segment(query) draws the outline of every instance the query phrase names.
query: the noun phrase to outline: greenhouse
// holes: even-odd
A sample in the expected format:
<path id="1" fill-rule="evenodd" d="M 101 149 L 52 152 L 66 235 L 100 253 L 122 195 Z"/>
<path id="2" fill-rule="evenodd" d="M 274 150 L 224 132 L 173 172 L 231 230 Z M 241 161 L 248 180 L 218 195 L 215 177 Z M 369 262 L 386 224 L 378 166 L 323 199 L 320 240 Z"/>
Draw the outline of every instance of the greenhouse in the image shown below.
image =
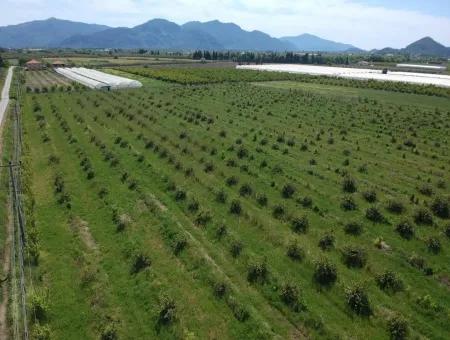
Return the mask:
<path id="1" fill-rule="evenodd" d="M 90 88 L 97 89 L 112 89 L 135 88 L 141 87 L 143 85 L 138 81 L 134 80 L 109 74 L 95 70 L 83 68 L 58 68 L 54 70 L 64 76 L 72 80 L 80 83 Z"/>

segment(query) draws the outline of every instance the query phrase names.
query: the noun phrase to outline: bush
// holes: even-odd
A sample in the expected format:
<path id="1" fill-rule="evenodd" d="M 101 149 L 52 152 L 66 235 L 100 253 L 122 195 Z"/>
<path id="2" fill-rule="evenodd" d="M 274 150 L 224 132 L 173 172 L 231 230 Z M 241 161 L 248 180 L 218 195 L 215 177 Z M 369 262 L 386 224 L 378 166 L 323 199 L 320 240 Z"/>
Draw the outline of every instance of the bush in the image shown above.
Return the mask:
<path id="1" fill-rule="evenodd" d="M 395 315 L 391 317 L 390 317 L 387 323 L 387 330 L 391 340 L 402 340 L 407 338 L 409 333 L 409 328 L 407 320 L 405 319 L 400 315 Z"/>
<path id="2" fill-rule="evenodd" d="M 214 291 L 214 295 L 219 298 L 222 298 L 226 294 L 228 289 L 227 288 L 226 284 L 223 282 L 216 282 L 214 285 L 213 289 Z"/>
<path id="3" fill-rule="evenodd" d="M 30 298 L 30 310 L 31 314 L 35 316 L 37 321 L 42 322 L 46 320 L 49 312 L 49 306 L 47 301 L 47 297 L 42 294 L 38 293 L 33 293 Z"/>
<path id="4" fill-rule="evenodd" d="M 363 231 L 363 225 L 358 222 L 350 222 L 344 225 L 344 231 L 347 235 L 348 234 L 356 236 L 361 235 Z"/>
<path id="5" fill-rule="evenodd" d="M 131 223 L 131 221 L 132 221 L 130 216 L 126 214 L 121 214 L 120 216 L 114 217 L 113 217 L 116 222 L 117 227 L 117 231 L 122 231 L 128 227 Z"/>
<path id="6" fill-rule="evenodd" d="M 239 256 L 241 254 L 243 246 L 241 242 L 236 240 L 232 242 L 230 246 L 230 251 L 231 255 L 235 258 Z"/>
<path id="7" fill-rule="evenodd" d="M 227 199 L 227 193 L 222 189 L 216 193 L 216 201 L 220 203 L 226 203 Z"/>
<path id="8" fill-rule="evenodd" d="M 256 195 L 256 199 L 257 203 L 261 206 L 267 206 L 268 200 L 267 196 L 265 194 L 261 193 L 260 193 Z"/>
<path id="9" fill-rule="evenodd" d="M 348 195 L 346 196 L 344 196 L 341 201 L 341 208 L 346 211 L 350 211 L 355 210 L 357 209 L 357 205 L 352 196 Z"/>
<path id="10" fill-rule="evenodd" d="M 450 224 L 448 225 L 447 225 L 444 232 L 448 239 L 449 237 L 450 239 Z"/>
<path id="11" fill-rule="evenodd" d="M 318 243 L 318 245 L 322 250 L 326 251 L 331 249 L 334 248 L 335 238 L 335 236 L 331 233 L 325 233 L 320 239 Z"/>
<path id="12" fill-rule="evenodd" d="M 285 210 L 284 206 L 280 205 L 275 205 L 272 210 L 272 214 L 274 218 L 281 219 L 285 214 Z"/>
<path id="13" fill-rule="evenodd" d="M 311 207 L 313 202 L 311 197 L 306 196 L 301 199 L 300 199 L 296 201 L 304 207 L 307 208 Z"/>
<path id="14" fill-rule="evenodd" d="M 441 245 L 440 240 L 436 237 L 429 237 L 426 241 L 428 251 L 434 254 L 438 254 L 441 250 Z"/>
<path id="15" fill-rule="evenodd" d="M 385 221 L 385 219 L 378 207 L 370 207 L 366 209 L 366 215 L 365 213 L 366 218 L 373 222 L 378 223 Z"/>
<path id="16" fill-rule="evenodd" d="M 197 200 L 193 199 L 188 203 L 188 204 L 187 208 L 189 212 L 194 213 L 198 211 L 199 209 L 199 202 Z"/>
<path id="17" fill-rule="evenodd" d="M 304 259 L 305 255 L 305 254 L 304 250 L 300 247 L 296 241 L 293 241 L 288 244 L 287 249 L 286 255 L 290 258 L 295 261 L 300 261 Z"/>
<path id="18" fill-rule="evenodd" d="M 398 278 L 394 272 L 390 271 L 387 271 L 383 273 L 375 276 L 375 281 L 377 285 L 381 290 L 393 293 L 403 290 L 404 286 L 402 280 Z"/>
<path id="19" fill-rule="evenodd" d="M 239 180 L 236 176 L 232 176 L 226 179 L 226 183 L 228 186 L 232 186 L 236 185 L 239 181 Z"/>
<path id="20" fill-rule="evenodd" d="M 450 199 L 439 196 L 434 199 L 431 205 L 431 209 L 435 215 L 441 218 L 446 219 L 450 218 Z"/>
<path id="21" fill-rule="evenodd" d="M 431 212 L 429 209 L 425 208 L 422 207 L 417 209 L 414 214 L 414 219 L 415 223 L 423 225 L 432 225 L 433 223 L 433 217 Z"/>
<path id="22" fill-rule="evenodd" d="M 184 201 L 186 199 L 187 195 L 185 191 L 181 189 L 177 189 L 175 193 L 175 200 L 178 201 Z"/>
<path id="23" fill-rule="evenodd" d="M 240 303 L 236 301 L 234 297 L 230 297 L 227 301 L 228 306 L 229 306 L 233 313 L 233 314 L 238 321 L 242 322 L 246 321 L 249 317 L 250 315 L 246 308 Z"/>
<path id="24" fill-rule="evenodd" d="M 163 295 L 160 299 L 159 309 L 158 314 L 158 323 L 166 325 L 170 324 L 175 321 L 176 317 L 176 306 L 175 301 L 171 298 L 165 295 Z"/>
<path id="25" fill-rule="evenodd" d="M 348 287 L 346 290 L 346 296 L 347 304 L 352 311 L 361 316 L 369 316 L 372 312 L 369 299 L 365 288 L 361 285 L 357 284 L 352 287 Z"/>
<path id="26" fill-rule="evenodd" d="M 254 262 L 250 264 L 249 265 L 247 271 L 247 278 L 249 282 L 253 283 L 258 282 L 262 283 L 266 282 L 268 274 L 267 266 L 265 261 L 261 262 Z"/>
<path id="27" fill-rule="evenodd" d="M 283 186 L 281 193 L 282 193 L 282 197 L 287 199 L 291 198 L 294 194 L 296 190 L 294 186 L 291 184 L 287 184 Z"/>
<path id="28" fill-rule="evenodd" d="M 212 217 L 210 212 L 208 211 L 201 211 L 196 217 L 194 221 L 195 224 L 199 226 L 204 226 L 211 221 Z"/>
<path id="29" fill-rule="evenodd" d="M 281 288 L 280 297 L 283 302 L 293 310 L 296 312 L 300 311 L 304 307 L 299 298 L 300 296 L 298 287 L 294 285 L 289 283 L 285 283 Z"/>
<path id="30" fill-rule="evenodd" d="M 131 272 L 132 274 L 136 274 L 143 270 L 151 265 L 151 261 L 150 260 L 145 254 L 141 253 L 137 253 L 133 255 L 132 265 Z"/>
<path id="31" fill-rule="evenodd" d="M 403 202 L 395 200 L 389 200 L 387 204 L 386 209 L 392 213 L 399 214 L 403 213 L 405 211 L 405 207 L 403 203 Z"/>
<path id="32" fill-rule="evenodd" d="M 102 330 L 101 331 L 101 337 L 100 335 L 101 340 L 114 340 L 118 339 L 117 330 L 114 323 L 110 322 L 105 326 L 104 326 Z"/>
<path id="33" fill-rule="evenodd" d="M 342 188 L 344 192 L 353 193 L 357 191 L 357 185 L 355 180 L 349 176 L 345 176 L 342 182 Z"/>
<path id="34" fill-rule="evenodd" d="M 408 240 L 412 239 L 414 237 L 415 231 L 413 226 L 411 222 L 407 221 L 403 221 L 397 224 L 395 229 L 400 236 L 405 239 Z"/>
<path id="35" fill-rule="evenodd" d="M 432 196 L 434 192 L 433 188 L 428 184 L 424 184 L 418 189 L 420 193 L 426 196 Z"/>
<path id="36" fill-rule="evenodd" d="M 324 286 L 329 286 L 335 283 L 337 279 L 337 270 L 336 266 L 332 263 L 325 259 L 318 261 L 315 264 L 314 275 L 313 277 L 316 283 L 317 283 Z"/>
<path id="37" fill-rule="evenodd" d="M 422 269 L 421 270 L 425 268 L 426 263 L 424 258 L 416 254 L 412 254 L 408 259 L 408 261 L 410 264 L 412 266 L 418 269 Z"/>
<path id="38" fill-rule="evenodd" d="M 306 216 L 301 216 L 303 217 L 298 217 L 293 219 L 291 222 L 291 226 L 292 230 L 296 233 L 306 233 L 309 227 L 309 222 Z"/>
<path id="39" fill-rule="evenodd" d="M 50 340 L 51 338 L 51 331 L 49 326 L 47 325 L 42 325 L 39 323 L 37 323 L 33 325 L 32 331 L 31 333 L 32 339 L 39 340 Z"/>
<path id="40" fill-rule="evenodd" d="M 342 251 L 343 262 L 350 268 L 360 268 L 364 267 L 367 261 L 367 253 L 363 248 L 355 246 L 346 246 Z"/>
<path id="41" fill-rule="evenodd" d="M 240 187 L 239 194 L 242 196 L 248 196 L 252 194 L 253 192 L 253 190 L 249 184 L 244 184 Z"/>
<path id="42" fill-rule="evenodd" d="M 240 215 L 242 212 L 242 208 L 241 203 L 240 201 L 235 199 L 235 200 L 232 201 L 230 207 L 230 213 L 237 215 Z"/>
<path id="43" fill-rule="evenodd" d="M 373 190 L 370 190 L 363 192 L 362 195 L 365 200 L 370 203 L 373 203 L 377 201 L 377 195 L 375 191 Z"/>

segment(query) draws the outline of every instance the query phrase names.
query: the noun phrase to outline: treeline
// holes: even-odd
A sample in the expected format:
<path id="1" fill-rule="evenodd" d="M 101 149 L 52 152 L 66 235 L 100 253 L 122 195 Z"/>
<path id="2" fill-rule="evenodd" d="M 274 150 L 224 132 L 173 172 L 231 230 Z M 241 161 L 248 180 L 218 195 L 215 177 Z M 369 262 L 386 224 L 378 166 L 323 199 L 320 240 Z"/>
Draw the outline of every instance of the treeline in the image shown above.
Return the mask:
<path id="1" fill-rule="evenodd" d="M 405 62 L 410 60 L 409 56 L 405 55 L 388 56 L 372 54 L 354 53 L 333 53 L 307 52 L 303 53 L 299 52 L 250 52 L 228 51 L 206 51 L 198 50 L 192 53 L 192 59 L 197 60 L 215 60 L 232 61 L 242 63 L 285 63 L 306 64 L 329 65 L 333 64 L 348 65 L 356 63 L 360 61 L 375 62 Z"/>

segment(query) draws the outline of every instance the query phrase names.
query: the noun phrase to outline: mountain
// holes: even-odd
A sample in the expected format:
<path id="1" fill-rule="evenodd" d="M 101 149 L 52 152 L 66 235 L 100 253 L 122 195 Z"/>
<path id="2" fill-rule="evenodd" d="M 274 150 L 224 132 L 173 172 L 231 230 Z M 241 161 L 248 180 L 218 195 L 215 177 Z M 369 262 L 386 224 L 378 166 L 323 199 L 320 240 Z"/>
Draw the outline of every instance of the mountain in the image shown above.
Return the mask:
<path id="1" fill-rule="evenodd" d="M 407 54 L 415 56 L 423 56 L 446 57 L 450 57 L 450 47 L 446 47 L 443 45 L 437 42 L 430 37 L 425 37 L 410 44 L 404 48 L 398 49 L 391 48 L 389 47 L 378 50 L 373 50 L 369 52 L 376 54 Z"/>
<path id="2" fill-rule="evenodd" d="M 408 53 L 414 55 L 437 56 L 450 56 L 450 48 L 443 45 L 437 42 L 429 37 L 425 37 L 412 43 L 403 49 L 402 48 L 402 52 Z"/>
<path id="3" fill-rule="evenodd" d="M 234 23 L 223 23 L 217 20 L 216 20 L 203 23 L 196 21 L 186 23 L 182 26 L 184 30 L 199 32 L 203 32 L 212 36 L 226 50 L 230 50 L 279 51 L 294 50 L 295 46 L 288 42 L 284 42 L 272 37 L 267 34 L 260 31 L 246 31 Z"/>
<path id="4" fill-rule="evenodd" d="M 284 37 L 280 38 L 280 40 L 291 43 L 297 49 L 301 51 L 334 52 L 342 52 L 350 50 L 354 52 L 359 51 L 363 51 L 352 45 L 336 42 L 318 37 L 307 33 L 301 35 L 288 37 Z"/>
<path id="5" fill-rule="evenodd" d="M 11 48 L 39 48 L 56 47 L 63 40 L 77 34 L 90 34 L 104 30 L 108 28 L 107 26 L 62 20 L 54 18 L 48 18 L 50 19 L 33 21 L 15 25 L 0 27 L 0 46 Z"/>
<path id="6" fill-rule="evenodd" d="M 166 49 L 222 49 L 222 45 L 216 41 L 213 37 L 204 32 L 187 30 L 176 24 L 163 19 L 154 19 L 140 25 L 130 28 L 121 27 L 117 28 L 112 28 L 91 34 L 71 36 L 60 43 L 60 47 L 77 48 L 143 48 Z"/>

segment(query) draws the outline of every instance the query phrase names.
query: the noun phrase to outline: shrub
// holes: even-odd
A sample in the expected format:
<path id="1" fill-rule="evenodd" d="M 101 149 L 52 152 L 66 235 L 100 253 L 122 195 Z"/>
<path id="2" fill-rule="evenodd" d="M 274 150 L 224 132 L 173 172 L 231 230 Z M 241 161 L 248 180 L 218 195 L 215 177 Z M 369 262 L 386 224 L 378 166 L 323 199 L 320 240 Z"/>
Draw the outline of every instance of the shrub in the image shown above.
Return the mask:
<path id="1" fill-rule="evenodd" d="M 37 320 L 37 321 L 41 322 L 46 320 L 49 312 L 49 306 L 47 301 L 47 297 L 45 295 L 38 293 L 33 293 L 30 298 L 30 306 L 31 314 L 35 316 Z"/>
<path id="2" fill-rule="evenodd" d="M 381 274 L 377 275 L 376 274 L 375 281 L 376 283 L 379 288 L 384 291 L 395 293 L 399 291 L 403 290 L 404 286 L 402 280 L 398 278 L 394 272 L 390 271 L 387 271 Z"/>
<path id="3" fill-rule="evenodd" d="M 216 201 L 220 203 L 226 203 L 227 199 L 227 193 L 222 189 L 216 193 Z"/>
<path id="4" fill-rule="evenodd" d="M 357 209 L 357 205 L 352 196 L 348 195 L 346 196 L 344 196 L 341 201 L 341 208 L 346 211 L 356 210 Z"/>
<path id="5" fill-rule="evenodd" d="M 267 196 L 265 194 L 261 193 L 260 193 L 256 195 L 256 199 L 257 203 L 261 206 L 267 206 L 268 200 Z"/>
<path id="6" fill-rule="evenodd" d="M 432 214 L 429 209 L 421 207 L 416 210 L 413 217 L 415 222 L 415 223 L 423 225 L 432 225 L 433 223 L 433 218 Z"/>
<path id="7" fill-rule="evenodd" d="M 306 196 L 296 201 L 299 203 L 304 207 L 306 208 L 311 207 L 313 202 L 311 197 L 308 196 Z"/>
<path id="8" fill-rule="evenodd" d="M 288 244 L 286 254 L 288 257 L 295 261 L 300 261 L 304 259 L 305 255 L 305 254 L 304 250 L 300 247 L 296 241 L 293 241 Z"/>
<path id="9" fill-rule="evenodd" d="M 297 312 L 301 310 L 304 307 L 299 298 L 300 296 L 298 287 L 294 285 L 289 283 L 286 283 L 282 285 L 280 295 L 281 300 L 288 306 L 293 310 Z"/>
<path id="10" fill-rule="evenodd" d="M 51 331 L 49 326 L 47 325 L 42 325 L 39 323 L 35 323 L 33 326 L 31 334 L 32 338 L 32 339 L 39 340 L 50 340 L 51 338 Z"/>
<path id="11" fill-rule="evenodd" d="M 335 236 L 331 233 L 325 233 L 320 239 L 318 243 L 318 245 L 321 249 L 325 251 L 334 248 L 335 238 Z"/>
<path id="12" fill-rule="evenodd" d="M 228 289 L 227 290 L 227 285 L 223 282 L 216 282 L 214 285 L 213 289 L 214 291 L 214 295 L 219 298 L 222 298 L 226 293 Z"/>
<path id="13" fill-rule="evenodd" d="M 115 324 L 111 322 L 109 322 L 102 328 L 101 333 L 100 337 L 101 339 L 102 340 L 114 340 L 118 339 L 117 330 Z"/>
<path id="14" fill-rule="evenodd" d="M 227 301 L 228 306 L 229 306 L 233 313 L 233 314 L 238 321 L 242 322 L 246 321 L 249 317 L 250 315 L 246 308 L 240 303 L 236 301 L 234 297 L 230 297 Z"/>
<path id="15" fill-rule="evenodd" d="M 366 215 L 365 213 L 366 218 L 373 222 L 378 223 L 380 223 L 384 221 L 385 219 L 378 207 L 370 207 L 366 209 Z"/>
<path id="16" fill-rule="evenodd" d="M 267 279 L 268 273 L 267 266 L 265 261 L 261 261 L 263 262 L 254 262 L 249 264 L 247 271 L 247 278 L 249 282 L 253 283 L 257 282 L 264 283 Z"/>
<path id="17" fill-rule="evenodd" d="M 346 294 L 347 305 L 352 311 L 361 316 L 369 316 L 372 312 L 369 299 L 365 288 L 361 285 L 357 284 L 352 287 L 348 287 L 345 292 Z"/>
<path id="18" fill-rule="evenodd" d="M 285 214 L 285 210 L 284 206 L 280 205 L 275 205 L 272 210 L 272 214 L 274 218 L 281 219 Z"/>
<path id="19" fill-rule="evenodd" d="M 413 226 L 411 222 L 405 220 L 397 224 L 395 229 L 400 236 L 405 239 L 408 240 L 412 239 L 414 237 L 415 231 Z"/>
<path id="20" fill-rule="evenodd" d="M 253 190 L 249 184 L 243 184 L 240 188 L 239 192 L 241 196 L 248 196 L 252 194 L 253 192 Z"/>
<path id="21" fill-rule="evenodd" d="M 370 203 L 373 203 L 377 201 L 377 195 L 375 191 L 373 190 L 363 191 L 362 195 L 365 200 Z"/>
<path id="22" fill-rule="evenodd" d="M 447 225 L 444 232 L 448 239 L 449 237 L 450 239 L 450 224 L 448 225 Z"/>
<path id="23" fill-rule="evenodd" d="M 420 193 L 426 196 L 432 196 L 434 192 L 433 188 L 428 184 L 424 184 L 418 189 Z"/>
<path id="24" fill-rule="evenodd" d="M 137 253 L 133 255 L 132 265 L 131 272 L 132 274 L 136 274 L 143 270 L 151 265 L 151 261 L 150 260 L 145 254 L 141 253 Z"/>
<path id="25" fill-rule="evenodd" d="M 363 248 L 355 246 L 346 246 L 342 251 L 343 262 L 350 268 L 360 268 L 364 267 L 367 261 L 367 253 Z"/>
<path id="26" fill-rule="evenodd" d="M 408 259 L 408 261 L 410 264 L 412 266 L 418 269 L 424 269 L 426 263 L 424 258 L 416 254 L 412 254 Z"/>
<path id="27" fill-rule="evenodd" d="M 352 177 L 348 176 L 345 176 L 342 182 L 342 188 L 344 192 L 353 193 L 357 191 L 357 186 L 356 182 Z"/>
<path id="28" fill-rule="evenodd" d="M 434 254 L 438 254 L 441 250 L 441 245 L 440 240 L 436 237 L 429 237 L 426 241 L 428 251 Z"/>
<path id="29" fill-rule="evenodd" d="M 395 315 L 391 317 L 390 317 L 387 323 L 387 329 L 390 339 L 395 340 L 402 340 L 407 338 L 409 333 L 409 328 L 407 320 L 402 316 L 400 315 Z"/>
<path id="30" fill-rule="evenodd" d="M 199 202 L 197 200 L 193 199 L 188 203 L 188 204 L 187 208 L 189 212 L 193 213 L 198 211 L 199 209 Z"/>
<path id="31" fill-rule="evenodd" d="M 298 217 L 294 218 L 291 222 L 291 226 L 292 230 L 296 233 L 306 233 L 309 227 L 309 222 L 306 216 L 301 216 L 303 217 Z"/>
<path id="32" fill-rule="evenodd" d="M 131 223 L 131 221 L 132 221 L 130 216 L 126 214 L 121 214 L 121 215 L 112 218 L 115 220 L 117 227 L 117 231 L 122 231 L 128 227 Z"/>
<path id="33" fill-rule="evenodd" d="M 363 227 L 361 223 L 357 222 L 350 222 L 344 225 L 344 231 L 347 235 L 348 234 L 356 236 L 361 235 L 363 231 Z"/>
<path id="34" fill-rule="evenodd" d="M 172 249 L 175 256 L 178 256 L 186 247 L 188 243 L 185 237 L 181 235 L 177 235 L 172 242 Z"/>
<path id="35" fill-rule="evenodd" d="M 294 194 L 296 190 L 294 186 L 291 184 L 287 184 L 283 186 L 282 191 L 282 197 L 287 199 L 292 197 Z"/>
<path id="36" fill-rule="evenodd" d="M 185 191 L 181 189 L 177 189 L 175 193 L 175 200 L 177 201 L 181 201 L 185 200 L 187 196 Z"/>
<path id="37" fill-rule="evenodd" d="M 230 251 L 231 255 L 235 258 L 239 256 L 241 254 L 243 246 L 241 242 L 239 241 L 233 240 L 230 246 Z"/>
<path id="38" fill-rule="evenodd" d="M 395 200 L 389 200 L 387 204 L 386 209 L 392 213 L 399 214 L 403 213 L 405 211 L 405 207 L 403 203 L 403 202 Z"/>
<path id="39" fill-rule="evenodd" d="M 226 179 L 226 183 L 228 186 L 232 186 L 236 185 L 239 181 L 239 180 L 236 176 L 232 176 Z"/>
<path id="40" fill-rule="evenodd" d="M 439 196 L 434 199 L 431 205 L 431 209 L 435 215 L 441 218 L 445 219 L 450 218 L 450 199 Z"/>
<path id="41" fill-rule="evenodd" d="M 208 173 L 214 171 L 214 167 L 215 168 L 213 163 L 211 162 L 207 162 L 204 167 L 204 172 Z"/>
<path id="42" fill-rule="evenodd" d="M 235 200 L 232 201 L 230 207 L 230 213 L 237 215 L 240 215 L 242 212 L 242 208 L 241 203 L 240 201 L 235 199 Z"/>
<path id="43" fill-rule="evenodd" d="M 321 285 L 326 286 L 327 286 L 331 285 L 335 283 L 337 279 L 337 270 L 336 266 L 332 263 L 325 259 L 318 261 L 315 264 L 314 275 L 313 277 L 315 281 L 316 282 Z"/>
<path id="44" fill-rule="evenodd" d="M 163 295 L 160 299 L 159 309 L 158 316 L 158 323 L 161 324 L 168 325 L 166 324 L 171 324 L 176 318 L 176 305 L 174 300 L 166 295 Z"/>
<path id="45" fill-rule="evenodd" d="M 211 221 L 212 217 L 210 212 L 208 211 L 201 211 L 196 217 L 194 221 L 194 223 L 200 226 L 204 226 L 209 222 Z"/>

